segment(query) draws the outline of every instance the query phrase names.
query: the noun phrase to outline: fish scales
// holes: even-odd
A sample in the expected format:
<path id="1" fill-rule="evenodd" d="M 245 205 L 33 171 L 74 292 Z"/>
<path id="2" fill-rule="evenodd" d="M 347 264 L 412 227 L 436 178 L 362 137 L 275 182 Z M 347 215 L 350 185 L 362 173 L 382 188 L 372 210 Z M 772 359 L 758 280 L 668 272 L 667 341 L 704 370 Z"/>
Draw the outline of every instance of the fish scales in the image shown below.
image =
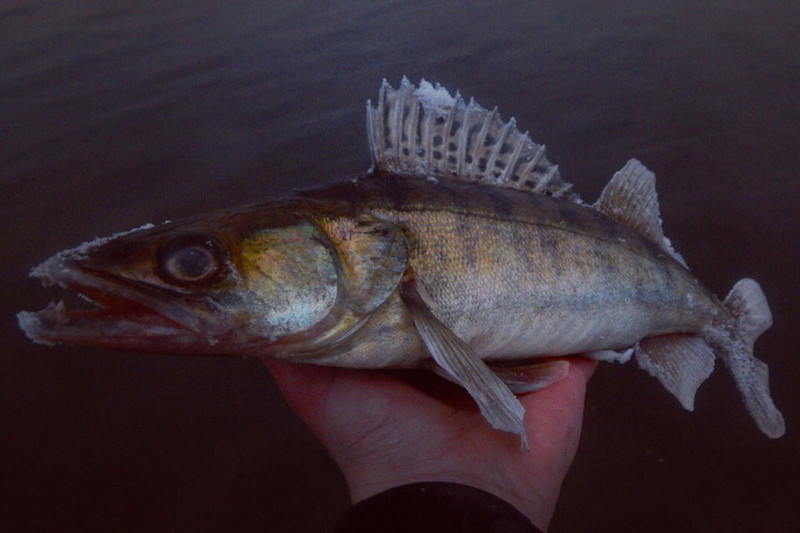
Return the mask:
<path id="1" fill-rule="evenodd" d="M 508 359 L 570 354 L 601 349 L 625 348 L 647 334 L 700 330 L 710 316 L 725 312 L 718 301 L 665 252 L 634 231 L 585 206 L 571 201 L 506 189 L 495 189 L 443 179 L 436 182 L 393 175 L 367 175 L 352 183 L 309 192 L 309 199 L 349 203 L 349 217 L 367 213 L 398 224 L 408 232 L 412 245 L 409 262 L 414 274 L 425 281 L 436 315 L 484 359 Z M 329 349 L 322 355 L 329 363 L 361 367 L 399 366 L 412 366 L 429 355 L 421 344 L 412 342 L 417 334 L 399 299 L 394 302 L 394 319 L 412 339 L 387 343 L 377 361 L 371 346 L 360 337 L 372 335 L 371 331 L 353 339 L 346 350 L 332 356 Z M 396 183 L 413 184 L 410 194 L 396 195 Z"/>
<path id="2" fill-rule="evenodd" d="M 566 375 L 569 363 L 556 357 L 576 354 L 604 361 L 635 360 L 691 411 L 697 389 L 712 371 L 717 357 L 725 362 L 754 421 L 765 434 L 775 439 L 785 432 L 784 420 L 770 397 L 767 365 L 753 356 L 754 342 L 773 322 L 762 288 L 752 279 L 741 279 L 722 302 L 702 286 L 663 234 L 653 173 L 633 158 L 613 176 L 594 205 L 583 204 L 539 145 L 498 115 L 424 80 L 416 87 L 404 79 L 397 90 L 383 83 L 377 105 L 367 104 L 367 131 L 374 169 L 365 175 L 313 189 L 300 190 L 257 204 L 139 229 L 86 243 L 53 256 L 31 271 L 34 277 L 79 293 L 96 308 L 78 311 L 56 302 L 41 311 L 18 313 L 19 325 L 35 343 L 64 343 L 153 352 L 280 358 L 297 362 L 360 368 L 423 367 L 458 383 L 470 394 L 490 426 L 526 438 L 523 407 L 514 395 L 548 386 Z"/>

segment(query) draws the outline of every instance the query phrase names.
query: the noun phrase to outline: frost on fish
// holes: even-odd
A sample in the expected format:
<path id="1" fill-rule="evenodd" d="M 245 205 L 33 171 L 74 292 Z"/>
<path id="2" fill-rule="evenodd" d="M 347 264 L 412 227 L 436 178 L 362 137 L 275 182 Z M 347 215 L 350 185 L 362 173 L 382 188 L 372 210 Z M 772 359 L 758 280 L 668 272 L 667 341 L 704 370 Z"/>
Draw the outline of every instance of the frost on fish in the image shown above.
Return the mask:
<path id="1" fill-rule="evenodd" d="M 725 362 L 757 426 L 771 438 L 784 434 L 784 420 L 770 397 L 767 366 L 753 356 L 753 344 L 773 320 L 765 297 L 755 280 L 740 280 L 722 303 L 694 278 L 663 232 L 653 172 L 632 158 L 613 176 L 594 205 L 583 204 L 539 145 L 517 129 L 516 123 L 425 80 L 415 87 L 405 77 L 396 90 L 384 80 L 375 106 L 367 102 L 367 130 L 374 172 L 321 188 L 299 191 L 255 205 L 97 239 L 56 255 L 31 271 L 35 278 L 80 292 L 94 309 L 76 311 L 61 302 L 34 313 L 18 313 L 19 325 L 34 342 L 79 344 L 159 352 L 268 357 L 355 368 L 424 367 L 465 387 L 491 426 L 527 438 L 522 405 L 514 395 L 546 387 L 567 375 L 569 363 L 557 356 L 581 354 L 599 361 L 627 362 L 631 357 L 691 411 L 697 389 L 713 370 L 716 357 Z"/>
<path id="2" fill-rule="evenodd" d="M 457 103 L 460 97 L 457 92 L 455 97 L 451 96 L 447 89 L 438 84 L 434 85 L 422 79 L 418 87 L 414 90 L 413 94 L 420 102 L 427 111 L 432 112 L 441 116 L 445 116 Z"/>
<path id="3" fill-rule="evenodd" d="M 73 248 L 60 252 L 41 264 L 31 269 L 30 276 L 41 279 L 46 284 L 51 281 L 52 275 L 54 269 L 60 269 L 63 261 L 70 259 L 78 259 L 84 257 L 92 250 L 100 247 L 117 240 L 119 238 L 142 231 L 151 229 L 156 226 L 150 222 L 138 227 L 128 230 L 115 233 L 105 237 L 97 237 L 90 241 L 85 242 Z"/>

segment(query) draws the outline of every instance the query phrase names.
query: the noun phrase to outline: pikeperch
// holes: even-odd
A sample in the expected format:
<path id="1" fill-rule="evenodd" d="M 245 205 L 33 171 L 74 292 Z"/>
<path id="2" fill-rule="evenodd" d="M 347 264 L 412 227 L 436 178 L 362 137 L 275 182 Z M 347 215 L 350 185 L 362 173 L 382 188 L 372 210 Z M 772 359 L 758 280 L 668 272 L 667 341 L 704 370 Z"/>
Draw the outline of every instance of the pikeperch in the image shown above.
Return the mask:
<path id="1" fill-rule="evenodd" d="M 44 344 L 65 343 L 142 351 L 280 358 L 298 362 L 356 368 L 421 367 L 431 369 L 465 387 L 492 427 L 524 436 L 523 408 L 514 394 L 547 386 L 567 375 L 568 363 L 557 356 L 580 354 L 594 359 L 625 362 L 634 354 L 639 366 L 657 378 L 690 411 L 698 387 L 712 372 L 716 356 L 726 363 L 758 428 L 773 439 L 784 434 L 784 420 L 770 398 L 767 366 L 753 356 L 753 343 L 773 320 L 765 297 L 755 280 L 741 279 L 722 303 L 693 277 L 662 231 L 653 173 L 633 159 L 615 174 L 593 206 L 583 203 L 544 155 L 544 149 L 496 113 L 422 80 L 418 88 L 404 79 L 396 90 L 384 81 L 376 107 L 367 102 L 367 127 L 374 166 L 366 174 L 319 188 L 295 191 L 259 204 L 138 229 L 89 242 L 51 257 L 31 272 L 46 283 L 74 290 L 96 306 L 90 310 L 72 310 L 62 303 L 18 315 L 20 326 L 31 339 Z"/>

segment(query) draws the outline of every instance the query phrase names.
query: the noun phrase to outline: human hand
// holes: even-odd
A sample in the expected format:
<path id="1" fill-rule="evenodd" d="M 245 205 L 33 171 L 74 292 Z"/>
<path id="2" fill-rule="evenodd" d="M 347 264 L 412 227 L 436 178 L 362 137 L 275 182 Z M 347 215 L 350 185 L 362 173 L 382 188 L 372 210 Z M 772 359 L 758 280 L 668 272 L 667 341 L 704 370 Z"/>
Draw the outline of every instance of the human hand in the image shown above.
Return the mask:
<path id="1" fill-rule="evenodd" d="M 570 370 L 566 378 L 544 389 L 519 397 L 526 410 L 525 425 L 531 448 L 530 453 L 521 449 L 518 436 L 491 429 L 465 392 L 458 406 L 430 395 L 386 372 L 331 368 L 269 360 L 265 361 L 290 406 L 315 433 L 344 474 L 354 503 L 400 485 L 424 481 L 445 481 L 461 483 L 488 491 L 511 503 L 544 532 L 549 524 L 563 480 L 576 452 L 581 430 L 586 383 L 594 371 L 596 362 L 581 358 L 569 358 Z M 444 390 L 452 386 L 442 383 Z"/>

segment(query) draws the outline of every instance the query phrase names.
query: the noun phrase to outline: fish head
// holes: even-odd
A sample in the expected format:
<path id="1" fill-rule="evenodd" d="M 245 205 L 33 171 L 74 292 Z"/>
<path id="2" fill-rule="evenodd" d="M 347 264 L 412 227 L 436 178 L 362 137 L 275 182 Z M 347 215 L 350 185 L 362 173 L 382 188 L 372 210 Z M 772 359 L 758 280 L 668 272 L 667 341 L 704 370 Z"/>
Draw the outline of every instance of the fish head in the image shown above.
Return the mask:
<path id="1" fill-rule="evenodd" d="M 59 301 L 38 312 L 23 312 L 18 315 L 20 326 L 32 340 L 47 344 L 63 343 L 155 352 L 226 355 L 279 355 L 324 342 L 349 327 L 337 311 L 341 293 L 340 266 L 335 247 L 318 224 L 303 215 L 259 216 L 257 212 L 249 211 L 218 215 L 193 221 L 148 226 L 94 241 L 56 254 L 31 271 L 31 275 L 41 279 L 45 285 L 57 285 L 76 292 L 91 304 L 91 309 L 79 309 Z"/>

